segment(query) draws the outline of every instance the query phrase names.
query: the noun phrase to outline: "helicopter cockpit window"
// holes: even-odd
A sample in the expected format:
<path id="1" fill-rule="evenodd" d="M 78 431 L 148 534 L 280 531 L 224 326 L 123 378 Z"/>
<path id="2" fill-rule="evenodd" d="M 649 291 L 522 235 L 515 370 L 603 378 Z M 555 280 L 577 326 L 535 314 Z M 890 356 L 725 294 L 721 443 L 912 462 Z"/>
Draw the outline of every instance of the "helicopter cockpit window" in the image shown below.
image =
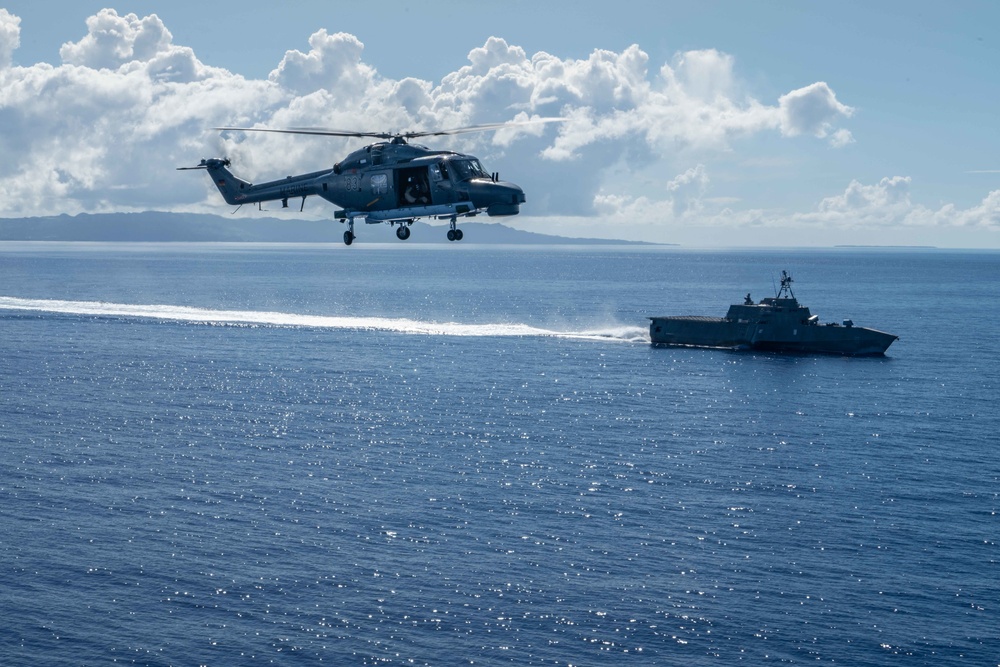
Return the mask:
<path id="1" fill-rule="evenodd" d="M 489 178 L 479 161 L 475 159 L 469 160 L 453 160 L 451 163 L 456 173 L 458 179 L 462 181 L 474 178 Z"/>

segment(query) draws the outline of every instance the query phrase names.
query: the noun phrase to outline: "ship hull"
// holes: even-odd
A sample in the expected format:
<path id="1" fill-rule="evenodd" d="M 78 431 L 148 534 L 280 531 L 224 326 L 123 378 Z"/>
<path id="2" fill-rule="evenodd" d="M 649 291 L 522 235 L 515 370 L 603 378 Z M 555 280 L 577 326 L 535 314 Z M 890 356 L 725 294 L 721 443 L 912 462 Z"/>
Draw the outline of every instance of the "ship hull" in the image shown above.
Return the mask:
<path id="1" fill-rule="evenodd" d="M 800 324 L 793 326 L 779 326 L 719 318 L 697 317 L 653 317 L 650 326 L 650 338 L 653 345 L 763 350 L 786 352 L 831 354 L 855 356 L 882 356 L 897 336 L 865 327 Z"/>
<path id="2" fill-rule="evenodd" d="M 721 348 L 745 348 L 749 346 L 747 335 L 747 325 L 719 318 L 699 317 L 666 317 L 662 318 L 651 318 L 650 333 L 651 342 L 655 345 Z"/>

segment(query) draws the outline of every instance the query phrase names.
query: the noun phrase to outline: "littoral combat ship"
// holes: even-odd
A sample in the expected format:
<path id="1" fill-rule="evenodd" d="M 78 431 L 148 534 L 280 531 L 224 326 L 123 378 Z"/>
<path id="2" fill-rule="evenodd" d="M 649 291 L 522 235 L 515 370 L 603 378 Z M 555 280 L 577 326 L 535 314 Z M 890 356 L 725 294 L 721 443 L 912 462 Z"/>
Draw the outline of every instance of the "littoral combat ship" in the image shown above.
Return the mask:
<path id="1" fill-rule="evenodd" d="M 689 316 L 650 317 L 650 337 L 653 345 L 745 349 L 867 356 L 882 355 L 899 336 L 868 328 L 854 326 L 852 320 L 844 320 L 843 325 L 835 323 L 820 324 L 817 316 L 811 314 L 809 308 L 799 304 L 791 289 L 792 277 L 782 270 L 781 287 L 776 297 L 763 299 L 755 304 L 748 293 L 743 303 L 731 305 L 725 318 Z"/>

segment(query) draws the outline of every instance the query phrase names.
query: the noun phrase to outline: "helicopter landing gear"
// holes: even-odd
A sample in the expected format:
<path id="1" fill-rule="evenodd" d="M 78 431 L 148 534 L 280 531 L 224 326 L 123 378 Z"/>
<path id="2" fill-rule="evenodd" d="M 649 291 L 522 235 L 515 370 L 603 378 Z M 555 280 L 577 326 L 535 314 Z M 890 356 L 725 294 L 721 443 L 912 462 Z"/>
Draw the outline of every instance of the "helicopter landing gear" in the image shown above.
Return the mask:
<path id="1" fill-rule="evenodd" d="M 343 238 L 345 245 L 350 246 L 353 242 L 355 238 L 354 231 L 354 221 L 352 217 L 349 222 L 349 226 L 348 230 L 344 232 Z"/>
<path id="2" fill-rule="evenodd" d="M 450 218 L 450 228 L 447 233 L 447 237 L 449 241 L 461 241 L 464 235 L 461 229 L 457 228 L 456 218 Z"/>
<path id="3" fill-rule="evenodd" d="M 396 231 L 397 238 L 401 240 L 405 240 L 409 238 L 410 234 L 410 228 L 404 225 L 400 225 L 400 227 Z"/>

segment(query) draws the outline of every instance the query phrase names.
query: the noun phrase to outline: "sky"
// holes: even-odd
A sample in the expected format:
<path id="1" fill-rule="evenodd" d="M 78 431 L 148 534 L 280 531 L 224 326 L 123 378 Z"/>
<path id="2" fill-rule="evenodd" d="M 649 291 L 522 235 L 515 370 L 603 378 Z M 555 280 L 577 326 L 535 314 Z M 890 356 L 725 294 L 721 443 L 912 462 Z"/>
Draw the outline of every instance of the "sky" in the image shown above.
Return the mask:
<path id="1" fill-rule="evenodd" d="M 329 0 L 157 1 L 0 0 L 0 218 L 149 210 L 225 214 L 232 213 L 201 171 L 176 171 L 208 157 L 229 157 L 234 173 L 255 182 L 329 168 L 365 140 L 215 132 L 218 126 L 317 127 L 364 131 L 434 130 L 560 116 L 564 122 L 421 141 L 432 147 L 478 155 L 487 170 L 521 186 L 528 197 L 519 216 L 489 219 L 521 229 L 566 236 L 676 243 L 689 247 L 880 245 L 925 245 L 955 248 L 1000 248 L 1000 36 L 1000 2 L 857 2 L 508 0 L 335 2 Z M 334 206 L 312 197 L 304 209 L 240 210 L 238 216 L 282 215 L 308 219 L 332 219 Z"/>

